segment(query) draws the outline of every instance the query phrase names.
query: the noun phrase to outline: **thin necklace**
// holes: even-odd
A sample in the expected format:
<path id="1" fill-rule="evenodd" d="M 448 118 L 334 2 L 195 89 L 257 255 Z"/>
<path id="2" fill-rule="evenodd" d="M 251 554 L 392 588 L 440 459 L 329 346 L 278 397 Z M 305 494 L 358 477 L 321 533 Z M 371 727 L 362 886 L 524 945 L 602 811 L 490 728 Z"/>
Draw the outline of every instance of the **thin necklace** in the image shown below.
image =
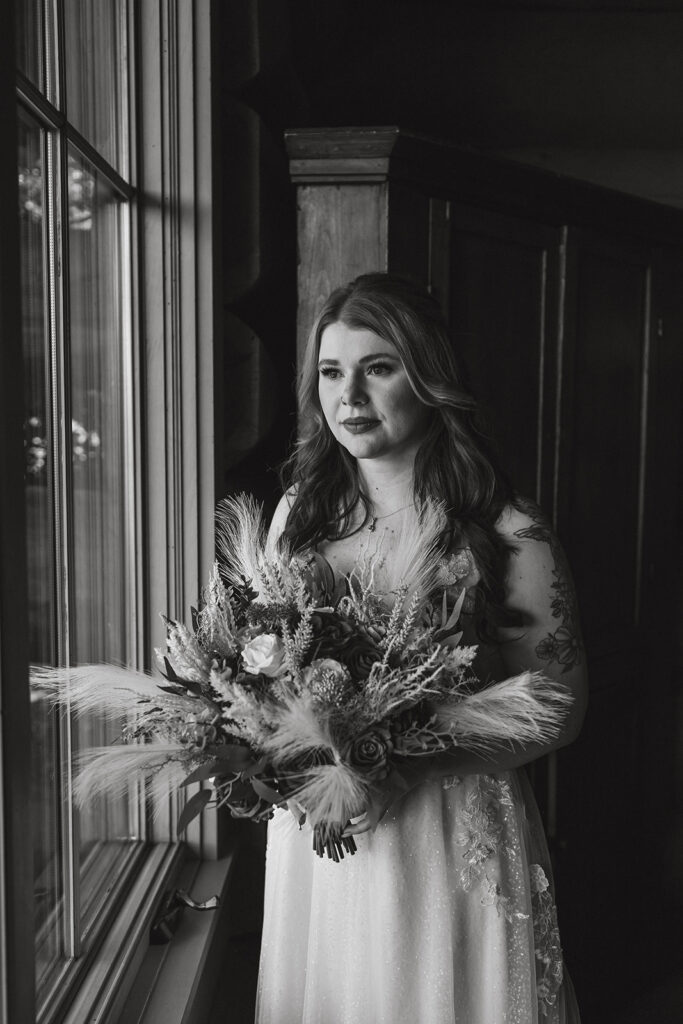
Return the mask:
<path id="1" fill-rule="evenodd" d="M 378 521 L 388 518 L 410 507 L 414 507 L 414 501 L 404 506 L 389 513 L 381 515 L 371 515 L 371 521 L 368 527 L 368 532 L 375 532 L 376 525 Z"/>

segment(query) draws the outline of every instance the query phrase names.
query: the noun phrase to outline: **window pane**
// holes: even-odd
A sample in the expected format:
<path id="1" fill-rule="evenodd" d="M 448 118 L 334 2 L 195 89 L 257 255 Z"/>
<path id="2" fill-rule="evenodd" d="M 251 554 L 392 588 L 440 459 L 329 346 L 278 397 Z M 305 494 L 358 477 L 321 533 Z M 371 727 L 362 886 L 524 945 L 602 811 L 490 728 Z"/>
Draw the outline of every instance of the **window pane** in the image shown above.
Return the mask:
<path id="1" fill-rule="evenodd" d="M 70 383 L 72 426 L 72 501 L 73 565 L 71 658 L 74 663 L 127 661 L 127 469 L 125 455 L 125 346 L 120 225 L 121 206 L 107 184 L 88 163 L 71 150 L 68 162 L 69 204 Z M 112 875 L 99 870 L 114 848 L 127 846 L 136 830 L 126 795 L 119 800 L 98 800 L 82 810 L 80 822 L 81 905 L 84 922 L 97 903 L 98 892 L 110 884 Z M 106 745 L 119 734 L 119 724 L 106 724 L 92 717 L 75 725 L 77 747 Z"/>
<path id="2" fill-rule="evenodd" d="M 51 417 L 49 399 L 49 352 L 46 316 L 44 139 L 40 128 L 26 115 L 20 113 L 18 128 L 19 144 L 19 209 L 21 250 L 22 332 L 25 374 L 25 412 L 24 431 L 30 658 L 33 663 L 55 664 L 56 650 L 55 559 L 53 529 L 53 493 Z M 59 839 L 60 806 L 59 773 L 55 770 L 59 762 L 58 720 L 38 694 L 32 694 L 32 806 L 34 850 L 37 980 L 39 987 L 62 956 L 62 857 Z"/>
<path id="3" fill-rule="evenodd" d="M 124 130 L 125 98 L 122 94 L 122 84 L 127 79 L 121 72 L 125 48 L 125 38 L 121 30 L 123 6 L 119 0 L 64 0 L 65 28 L 65 61 L 67 112 L 68 119 L 108 161 L 125 175 L 121 142 Z"/>
<path id="4" fill-rule="evenodd" d="M 58 106 L 55 40 L 57 35 L 55 20 L 55 7 L 52 0 L 20 0 L 15 6 L 15 13 L 17 68 L 53 103 Z"/>
<path id="5" fill-rule="evenodd" d="M 24 0 L 15 4 L 17 66 L 31 81 L 39 89 L 44 90 L 43 62 L 44 28 L 42 9 L 43 5 L 42 0 Z"/>

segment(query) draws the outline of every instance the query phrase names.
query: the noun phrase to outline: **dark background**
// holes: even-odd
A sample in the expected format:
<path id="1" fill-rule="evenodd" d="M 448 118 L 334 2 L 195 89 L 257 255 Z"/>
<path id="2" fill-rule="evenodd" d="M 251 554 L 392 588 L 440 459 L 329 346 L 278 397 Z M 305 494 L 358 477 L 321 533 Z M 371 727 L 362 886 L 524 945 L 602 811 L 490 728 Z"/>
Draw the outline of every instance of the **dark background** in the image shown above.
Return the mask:
<path id="1" fill-rule="evenodd" d="M 249 489 L 272 508 L 279 495 L 276 471 L 295 432 L 294 391 L 296 316 L 296 201 L 282 135 L 285 128 L 392 125 L 678 207 L 683 206 L 683 4 L 577 0 L 540 3 L 434 0 L 242 0 L 215 4 L 216 202 L 225 329 L 217 354 L 218 419 L 217 494 Z M 652 888 L 651 915 L 630 938 L 632 954 L 626 962 L 616 954 L 615 921 L 586 907 L 586 922 L 601 929 L 605 953 L 598 963 L 582 960 L 582 934 L 576 926 L 563 934 L 567 959 L 576 979 L 584 1022 L 675 1020 L 683 1016 L 683 982 L 678 975 L 680 940 L 673 930 L 683 904 L 681 785 L 683 762 L 680 725 L 661 731 L 669 740 L 659 752 L 665 800 L 656 799 L 651 806 L 670 808 L 656 830 L 657 848 L 639 852 L 640 875 L 623 872 L 623 901 Z M 631 827 L 615 838 L 613 849 L 627 859 L 653 835 L 646 793 L 634 794 Z M 662 718 L 680 717 L 683 633 L 679 624 L 672 680 L 674 699 L 661 708 Z M 558 893 L 560 918 L 582 919 L 581 890 Z M 594 862 L 585 864 L 585 872 L 611 872 L 597 848 Z M 601 757 L 609 762 L 611 739 L 605 734 Z M 671 566 L 681 566 L 680 545 L 671 551 Z M 671 473 L 678 473 L 679 453 L 671 451 Z M 657 779 L 657 765 L 647 763 L 648 772 Z M 680 586 L 672 600 L 681 608 Z"/>
<path id="2" fill-rule="evenodd" d="M 223 289 L 227 321 L 234 348 L 226 369 L 224 472 L 219 488 L 252 485 L 268 499 L 272 483 L 259 479 L 260 465 L 279 463 L 292 433 L 293 392 L 287 386 L 293 364 L 296 254 L 294 192 L 289 180 L 283 137 L 285 128 L 346 125 L 392 125 L 539 166 L 675 206 L 683 206 L 683 4 L 622 0 L 557 0 L 543 3 L 452 0 L 242 0 L 216 4 L 216 60 L 218 100 L 218 183 L 222 189 Z M 237 367 L 251 375 L 250 412 L 244 414 L 245 387 L 235 395 L 229 385 Z M 232 316 L 249 326 L 245 335 Z M 255 410 L 253 392 L 261 396 Z"/>

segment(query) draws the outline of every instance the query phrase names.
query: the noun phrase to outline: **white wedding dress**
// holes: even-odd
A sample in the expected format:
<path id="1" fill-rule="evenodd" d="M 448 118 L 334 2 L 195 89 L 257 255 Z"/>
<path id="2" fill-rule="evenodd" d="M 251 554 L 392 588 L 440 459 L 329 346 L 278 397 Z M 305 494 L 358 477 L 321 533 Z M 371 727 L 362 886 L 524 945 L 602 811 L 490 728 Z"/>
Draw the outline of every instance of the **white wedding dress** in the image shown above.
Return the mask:
<path id="1" fill-rule="evenodd" d="M 547 848 L 536 805 L 524 775 L 519 771 L 424 782 L 413 790 L 381 821 L 375 832 L 357 836 L 358 852 L 339 863 L 317 857 L 311 848 L 311 830 L 301 829 L 288 811 L 279 810 L 269 825 L 266 873 L 265 910 L 256 1018 L 259 1024 L 577 1024 L 580 1015 L 562 961 Z"/>
<path id="2" fill-rule="evenodd" d="M 422 782 L 392 807 L 374 831 L 356 835 L 357 852 L 338 863 L 314 854 L 310 827 L 299 828 L 291 812 L 277 809 L 268 829 L 264 916 L 256 1015 L 256 1024 L 580 1024 L 579 1010 L 562 959 L 548 850 L 538 808 L 523 769 Z M 468 547 L 445 559 L 447 594 L 453 602 L 464 588 L 470 601 L 480 575 Z M 480 679 L 489 674 L 482 660 Z"/>

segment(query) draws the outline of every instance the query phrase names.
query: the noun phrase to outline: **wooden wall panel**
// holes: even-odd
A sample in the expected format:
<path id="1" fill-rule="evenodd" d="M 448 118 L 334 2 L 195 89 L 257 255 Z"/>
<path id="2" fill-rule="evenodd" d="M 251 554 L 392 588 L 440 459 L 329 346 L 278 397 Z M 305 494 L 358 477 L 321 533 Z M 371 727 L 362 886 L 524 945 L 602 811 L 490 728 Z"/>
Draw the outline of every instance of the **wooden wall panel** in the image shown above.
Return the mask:
<path id="1" fill-rule="evenodd" d="M 430 252 L 430 232 L 429 199 L 425 193 L 398 183 L 389 182 L 389 207 L 391 214 L 388 223 L 388 268 L 391 272 L 407 276 L 425 285 L 429 284 Z"/>
<path id="2" fill-rule="evenodd" d="M 451 213 L 452 232 L 450 256 L 450 319 L 455 346 L 465 364 L 471 389 L 484 406 L 494 438 L 513 483 L 522 494 L 542 501 L 552 516 L 552 489 L 554 374 L 557 346 L 558 268 L 560 233 L 536 225 L 457 206 Z"/>
<path id="3" fill-rule="evenodd" d="M 678 431 L 665 428 L 662 416 L 678 389 L 677 379 L 662 380 L 657 325 L 662 309 L 669 307 L 671 285 L 649 246 L 586 231 L 570 232 L 562 425 L 560 518 L 568 539 L 587 651 L 591 697 L 585 726 L 579 740 L 558 757 L 559 841 L 556 853 L 556 877 L 560 890 L 577 896 L 565 901 L 563 940 L 575 957 L 575 979 L 589 1012 L 606 1012 L 613 1003 L 616 964 L 628 965 L 625 994 L 643 984 L 670 952 L 659 928 L 635 955 L 631 937 L 646 927 L 654 901 L 662 904 L 667 868 L 663 852 L 668 842 L 673 736 L 670 727 L 673 709 L 667 671 L 671 673 L 671 641 L 663 632 L 667 570 L 646 555 L 662 532 L 671 540 L 669 503 L 673 496 L 672 480 L 653 459 L 652 437 L 664 433 L 676 451 Z M 612 933 L 607 989 L 598 985 L 593 966 L 605 947 L 595 920 L 585 927 L 599 905 Z M 680 303 L 668 327 L 680 335 L 682 321 Z M 656 510 L 651 498 L 668 493 L 663 509 Z M 648 809 L 634 830 L 635 807 Z M 658 868 L 652 876 L 653 849 Z M 646 887 L 633 880 L 648 879 Z"/>
<path id="4" fill-rule="evenodd" d="M 331 291 L 362 273 L 387 269 L 387 184 L 372 185 L 302 185 L 298 191 L 298 227 L 299 249 L 298 276 L 300 297 L 297 328 L 297 351 L 300 365 L 307 338 L 315 319 Z"/>
<path id="5" fill-rule="evenodd" d="M 646 252 L 640 255 L 623 247 L 619 249 L 584 237 L 579 242 L 578 256 L 575 262 L 575 326 L 571 372 L 565 407 L 566 444 L 563 463 L 564 507 L 572 542 L 571 561 L 580 600 L 589 657 L 595 659 L 632 649 L 640 597 L 642 524 L 639 487 L 645 471 L 641 437 L 649 342 L 650 271 Z"/>

